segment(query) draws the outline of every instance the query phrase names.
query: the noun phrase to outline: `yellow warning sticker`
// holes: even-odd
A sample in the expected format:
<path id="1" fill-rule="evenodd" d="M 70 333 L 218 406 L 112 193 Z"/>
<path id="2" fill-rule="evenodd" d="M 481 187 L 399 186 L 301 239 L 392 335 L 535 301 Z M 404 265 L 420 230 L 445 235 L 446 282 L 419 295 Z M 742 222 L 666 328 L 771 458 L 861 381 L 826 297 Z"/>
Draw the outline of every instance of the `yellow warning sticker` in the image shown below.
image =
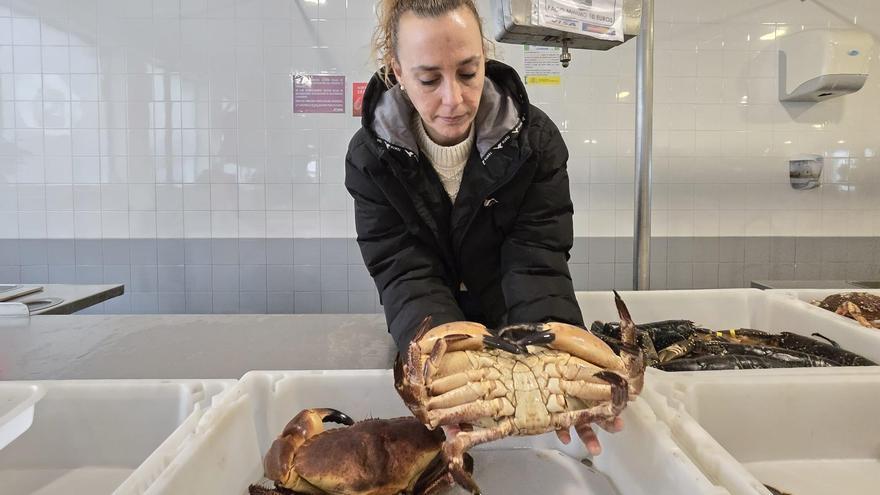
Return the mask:
<path id="1" fill-rule="evenodd" d="M 526 76 L 526 85 L 541 85 L 556 86 L 561 84 L 561 76 L 546 75 L 548 76 Z"/>

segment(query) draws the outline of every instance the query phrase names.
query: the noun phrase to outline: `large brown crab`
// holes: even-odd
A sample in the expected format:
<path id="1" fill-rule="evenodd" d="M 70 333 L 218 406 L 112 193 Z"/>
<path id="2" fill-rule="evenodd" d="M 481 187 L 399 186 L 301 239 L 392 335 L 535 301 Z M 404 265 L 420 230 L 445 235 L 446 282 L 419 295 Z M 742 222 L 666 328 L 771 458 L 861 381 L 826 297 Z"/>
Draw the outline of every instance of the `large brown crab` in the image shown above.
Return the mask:
<path id="1" fill-rule="evenodd" d="M 849 292 L 829 295 L 821 301 L 814 301 L 813 304 L 825 309 L 850 318 L 855 320 L 864 327 L 880 329 L 880 296 L 864 292 Z"/>
<path id="2" fill-rule="evenodd" d="M 371 419 L 355 422 L 348 416 L 334 409 L 306 409 L 297 414 L 285 427 L 263 458 L 264 476 L 274 483 L 274 489 L 251 484 L 250 495 L 282 495 L 297 494 L 320 495 L 393 495 L 402 494 L 423 495 L 431 494 L 451 485 L 453 481 L 446 469 L 447 463 L 443 458 L 442 445 L 446 437 L 442 430 L 430 430 L 413 417 L 386 419 Z M 344 423 L 347 427 L 324 430 L 324 422 Z M 466 470 L 472 471 L 472 459 L 467 458 Z"/>
<path id="3" fill-rule="evenodd" d="M 474 446 L 512 435 L 530 435 L 563 430 L 591 423 L 610 425 L 642 387 L 645 367 L 641 352 L 636 345 L 635 326 L 623 301 L 615 291 L 615 300 L 621 320 L 621 354 L 617 355 L 608 345 L 586 329 L 561 323 L 517 324 L 491 332 L 482 325 L 466 322 L 448 324 L 430 328 L 430 321 L 424 321 L 404 356 L 399 356 L 395 368 L 395 384 L 398 392 L 415 417 L 431 428 L 440 426 L 465 425 L 464 429 L 445 442 L 443 448 L 450 473 L 459 484 L 473 493 L 479 493 L 479 488 L 464 468 L 463 454 Z"/>

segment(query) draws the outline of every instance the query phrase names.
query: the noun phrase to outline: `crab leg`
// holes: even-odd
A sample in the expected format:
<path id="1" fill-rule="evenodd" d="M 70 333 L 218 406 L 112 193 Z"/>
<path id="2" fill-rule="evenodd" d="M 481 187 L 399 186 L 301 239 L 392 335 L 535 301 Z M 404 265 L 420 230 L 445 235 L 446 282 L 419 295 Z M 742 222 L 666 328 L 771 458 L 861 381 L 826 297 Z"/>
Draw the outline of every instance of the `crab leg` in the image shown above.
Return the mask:
<path id="1" fill-rule="evenodd" d="M 625 407 L 628 400 L 629 393 L 626 380 L 614 373 L 610 372 L 602 372 L 600 375 L 610 383 L 611 391 L 611 401 L 603 403 L 588 409 L 566 412 L 555 415 L 553 421 L 554 426 L 558 429 L 566 429 L 574 425 L 596 422 L 608 424 L 610 418 L 615 418 L 622 412 Z"/>
<path id="2" fill-rule="evenodd" d="M 469 403 L 481 399 L 493 399 L 503 397 L 508 393 L 508 390 L 501 381 L 492 380 L 490 381 L 470 382 L 458 388 L 431 398 L 428 403 L 427 410 L 443 409 Z"/>
<path id="3" fill-rule="evenodd" d="M 544 370 L 545 374 L 551 378 L 562 378 L 568 380 L 583 381 L 590 381 L 596 383 L 604 383 L 604 381 L 594 376 L 603 369 L 576 358 L 571 358 L 566 362 L 549 363 L 545 365 Z"/>
<path id="4" fill-rule="evenodd" d="M 579 381 L 574 381 L 551 379 L 548 385 L 548 389 L 551 393 L 572 396 L 585 401 L 604 401 L 610 398 L 612 393 L 611 386 L 607 384 L 588 383 Z"/>
<path id="5" fill-rule="evenodd" d="M 512 420 L 508 419 L 500 423 L 496 427 L 466 432 L 464 431 L 457 433 L 454 437 L 443 444 L 443 453 L 447 460 L 449 472 L 457 483 L 475 495 L 481 495 L 479 487 L 467 471 L 464 458 L 468 450 L 474 446 L 503 438 L 513 433 L 515 429 Z"/>
<path id="6" fill-rule="evenodd" d="M 862 313 L 860 308 L 856 304 L 847 301 L 840 305 L 836 311 L 837 314 L 844 316 L 848 316 L 857 321 L 862 326 L 870 328 L 878 328 L 877 325 L 869 321 Z"/>
<path id="7" fill-rule="evenodd" d="M 411 487 L 405 492 L 406 494 L 427 495 L 432 495 L 440 492 L 455 483 L 453 476 L 448 470 L 448 463 L 445 456 L 441 451 L 431 464 L 419 478 L 415 480 Z M 473 473 L 474 462 L 472 456 L 465 453 L 463 457 L 463 464 L 465 472 L 469 474 Z"/>
<path id="8" fill-rule="evenodd" d="M 515 413 L 515 407 L 506 397 L 501 397 L 488 400 L 477 400 L 464 404 L 444 409 L 438 409 L 427 412 L 428 423 L 431 428 L 435 428 L 441 424 L 451 424 L 474 423 L 483 418 L 488 418 L 510 416 Z"/>
<path id="9" fill-rule="evenodd" d="M 441 395 L 461 387 L 469 383 L 478 382 L 488 380 L 497 380 L 501 378 L 501 374 L 497 369 L 491 368 L 485 368 L 483 369 L 473 369 L 450 375 L 441 377 L 433 380 L 429 389 L 432 394 Z"/>

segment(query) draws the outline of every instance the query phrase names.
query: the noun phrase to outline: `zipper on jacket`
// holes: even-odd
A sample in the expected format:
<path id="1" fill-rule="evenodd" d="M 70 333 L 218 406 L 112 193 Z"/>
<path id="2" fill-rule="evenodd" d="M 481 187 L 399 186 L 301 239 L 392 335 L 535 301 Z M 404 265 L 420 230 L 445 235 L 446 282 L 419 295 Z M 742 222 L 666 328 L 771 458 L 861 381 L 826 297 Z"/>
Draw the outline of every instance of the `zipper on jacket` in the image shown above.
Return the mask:
<path id="1" fill-rule="evenodd" d="M 483 195 L 482 202 L 483 206 L 488 206 L 487 203 L 491 200 L 497 202 L 493 197 L 496 192 L 508 184 L 515 177 L 516 173 L 522 165 L 522 163 L 520 163 L 516 170 L 513 171 L 500 182 L 496 184 Z M 465 225 L 460 241 L 456 246 L 456 252 L 460 249 L 462 243 L 476 218 L 481 208 L 478 208 L 470 217 Z M 521 129 L 522 119 L 519 125 L 506 134 L 505 137 L 509 136 L 515 132 L 519 132 Z M 499 141 L 499 145 L 503 145 L 508 141 L 503 138 Z M 485 157 L 487 161 L 491 154 L 491 150 Z"/>

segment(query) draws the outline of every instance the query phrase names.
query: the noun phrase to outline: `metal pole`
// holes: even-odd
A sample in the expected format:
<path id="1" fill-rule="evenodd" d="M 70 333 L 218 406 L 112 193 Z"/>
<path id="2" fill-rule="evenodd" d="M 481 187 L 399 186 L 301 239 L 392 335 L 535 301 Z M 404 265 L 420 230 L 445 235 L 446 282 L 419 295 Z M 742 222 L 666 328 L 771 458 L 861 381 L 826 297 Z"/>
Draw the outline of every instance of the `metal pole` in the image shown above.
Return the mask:
<path id="1" fill-rule="evenodd" d="M 635 212 L 633 281 L 635 290 L 648 290 L 650 286 L 650 263 L 652 164 L 653 100 L 653 72 L 654 0 L 642 0 L 640 32 L 637 41 L 636 106 L 635 189 Z"/>

